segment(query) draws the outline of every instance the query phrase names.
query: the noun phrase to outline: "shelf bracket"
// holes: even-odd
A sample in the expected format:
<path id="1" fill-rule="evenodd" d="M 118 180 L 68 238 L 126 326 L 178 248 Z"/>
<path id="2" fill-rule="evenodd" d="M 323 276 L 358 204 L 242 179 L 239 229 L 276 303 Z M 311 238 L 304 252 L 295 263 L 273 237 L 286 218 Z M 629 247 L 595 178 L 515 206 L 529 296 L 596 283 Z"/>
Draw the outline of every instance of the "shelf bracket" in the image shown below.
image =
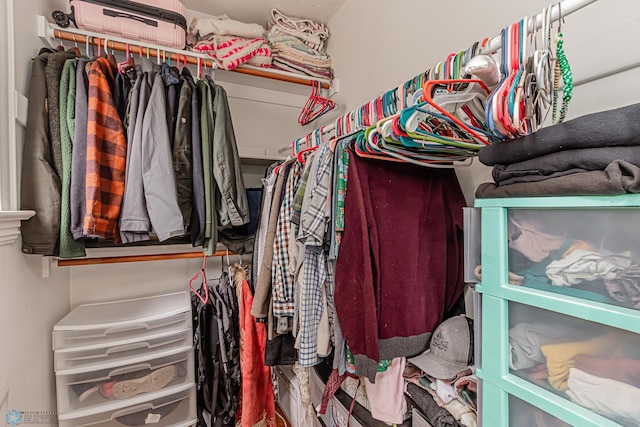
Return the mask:
<path id="1" fill-rule="evenodd" d="M 47 256 L 43 256 L 42 259 L 42 278 L 48 278 L 50 277 L 51 269 L 51 257 Z"/>

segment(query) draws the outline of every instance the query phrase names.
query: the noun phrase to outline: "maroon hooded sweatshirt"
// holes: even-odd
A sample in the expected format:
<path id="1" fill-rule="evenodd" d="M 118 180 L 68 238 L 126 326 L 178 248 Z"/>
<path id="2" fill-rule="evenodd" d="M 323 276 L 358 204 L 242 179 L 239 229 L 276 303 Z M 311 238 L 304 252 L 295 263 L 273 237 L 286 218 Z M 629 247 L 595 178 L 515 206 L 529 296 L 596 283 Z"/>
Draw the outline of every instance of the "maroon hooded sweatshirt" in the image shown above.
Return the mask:
<path id="1" fill-rule="evenodd" d="M 454 170 L 423 167 L 406 163 L 388 162 L 361 158 L 351 152 L 348 170 L 348 183 L 345 204 L 345 228 L 336 267 L 335 284 L 335 301 L 338 318 L 346 341 L 355 359 L 356 372 L 374 381 L 378 360 L 417 355 L 425 350 L 432 331 L 443 321 L 444 316 L 455 304 L 463 292 L 463 210 L 465 201 Z"/>

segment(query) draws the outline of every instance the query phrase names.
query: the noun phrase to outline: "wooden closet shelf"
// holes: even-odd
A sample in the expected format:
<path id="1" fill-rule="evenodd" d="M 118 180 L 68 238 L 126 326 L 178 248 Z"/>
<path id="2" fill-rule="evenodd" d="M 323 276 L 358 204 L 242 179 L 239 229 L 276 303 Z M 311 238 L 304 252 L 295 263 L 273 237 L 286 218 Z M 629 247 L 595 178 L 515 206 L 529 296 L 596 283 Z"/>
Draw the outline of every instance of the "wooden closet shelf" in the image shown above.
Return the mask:
<path id="1" fill-rule="evenodd" d="M 131 54 L 148 56 L 156 58 L 159 56 L 167 60 L 170 58 L 173 63 L 184 63 L 185 57 L 187 63 L 197 65 L 201 63 L 208 68 L 215 67 L 214 62 L 206 55 L 191 51 L 170 48 L 137 41 L 130 41 L 114 36 L 92 33 L 74 28 L 63 29 L 47 21 L 44 17 L 40 15 L 40 37 L 47 40 L 56 39 L 77 43 L 82 48 L 81 44 L 87 44 L 104 48 L 105 40 L 107 49 L 125 52 L 128 44 Z M 332 83 L 325 79 L 316 79 L 302 75 L 274 69 L 242 65 L 230 71 L 231 72 L 302 85 L 312 86 L 314 81 L 320 81 L 324 89 L 329 89 Z"/>
<path id="2" fill-rule="evenodd" d="M 203 257 L 203 252 L 187 252 L 183 253 L 172 253 L 164 254 L 142 255 L 120 256 L 85 258 L 62 260 L 58 260 L 57 263 L 58 267 L 96 265 L 120 263 L 158 261 L 201 258 Z M 225 250 L 218 250 L 208 257 L 219 257 L 229 255 L 235 255 L 235 253 Z"/>

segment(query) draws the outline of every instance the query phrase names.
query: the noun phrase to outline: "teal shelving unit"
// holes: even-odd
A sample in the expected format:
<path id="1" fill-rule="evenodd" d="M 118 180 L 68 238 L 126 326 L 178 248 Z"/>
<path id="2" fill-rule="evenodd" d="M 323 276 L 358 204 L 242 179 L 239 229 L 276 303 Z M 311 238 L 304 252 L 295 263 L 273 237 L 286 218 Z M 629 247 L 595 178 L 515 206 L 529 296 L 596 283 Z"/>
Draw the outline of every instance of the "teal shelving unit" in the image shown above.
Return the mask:
<path id="1" fill-rule="evenodd" d="M 481 381 L 482 392 L 480 418 L 482 427 L 533 427 L 517 421 L 522 413 L 529 411 L 543 412 L 545 417 L 554 417 L 574 427 L 620 427 L 611 417 L 605 417 L 573 402 L 563 393 L 535 382 L 510 369 L 509 330 L 520 316 L 525 314 L 536 319 L 558 319 L 562 322 L 584 324 L 585 328 L 601 328 L 623 334 L 640 334 L 640 311 L 605 302 L 598 302 L 577 296 L 565 295 L 551 290 L 543 290 L 509 283 L 509 213 L 518 210 L 542 225 L 566 232 L 569 237 L 593 236 L 597 244 L 615 244 L 620 243 L 608 237 L 613 234 L 624 235 L 624 241 L 637 257 L 636 262 L 640 263 L 640 225 L 640 195 L 617 196 L 512 198 L 508 199 L 483 199 L 475 201 L 475 207 L 481 210 L 481 251 L 482 279 L 474 289 L 481 294 L 481 351 L 477 373 Z M 634 356 L 640 360 L 640 353 Z"/>

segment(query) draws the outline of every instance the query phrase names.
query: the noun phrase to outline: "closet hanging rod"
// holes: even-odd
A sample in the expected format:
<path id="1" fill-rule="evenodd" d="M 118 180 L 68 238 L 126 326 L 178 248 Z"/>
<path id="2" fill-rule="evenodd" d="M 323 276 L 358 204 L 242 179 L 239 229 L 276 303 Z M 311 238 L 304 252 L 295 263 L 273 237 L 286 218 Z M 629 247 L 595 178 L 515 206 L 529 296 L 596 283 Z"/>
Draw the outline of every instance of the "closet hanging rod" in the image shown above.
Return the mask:
<path id="1" fill-rule="evenodd" d="M 125 52 L 128 42 L 130 53 L 138 55 L 148 55 L 155 58 L 159 55 L 168 59 L 170 57 L 173 63 L 183 63 L 185 57 L 188 64 L 198 65 L 198 60 L 209 68 L 214 67 L 214 62 L 206 55 L 191 51 L 174 49 L 138 41 L 129 41 L 119 37 L 94 33 L 74 28 L 63 29 L 51 23 L 43 16 L 39 16 L 39 36 L 43 39 L 48 40 L 52 38 L 86 45 L 88 37 L 88 43 L 93 46 L 101 44 L 103 49 L 106 39 L 108 49 Z M 314 79 L 309 77 L 275 69 L 255 67 L 246 65 L 242 65 L 230 71 L 236 73 L 302 85 L 312 86 L 314 81 L 320 81 L 324 89 L 329 89 L 332 83 L 325 79 Z"/>
<path id="2" fill-rule="evenodd" d="M 63 260 L 57 260 L 58 267 L 80 266 L 125 263 L 138 262 L 159 261 L 184 259 L 203 258 L 203 252 L 186 252 L 184 253 L 170 253 L 164 254 L 142 255 L 119 256 L 107 257 L 83 258 Z M 228 255 L 235 255 L 235 253 L 225 250 L 219 250 L 208 256 L 209 257 L 220 257 Z"/>
<path id="3" fill-rule="evenodd" d="M 557 22 L 561 16 L 563 18 L 597 1 L 598 0 L 564 0 L 554 5 L 551 12 L 551 22 Z M 480 54 L 485 54 L 493 52 L 501 48 L 502 40 L 501 35 L 497 35 L 488 41 L 485 47 L 480 49 Z M 542 27 L 543 14 L 541 13 L 535 16 L 535 31 Z M 530 30 L 534 30 L 532 27 Z"/>
<path id="4" fill-rule="evenodd" d="M 598 0 L 564 0 L 553 6 L 551 16 L 551 22 L 557 22 L 560 17 L 560 13 L 563 18 L 597 1 Z M 501 34 L 488 40 L 484 48 L 480 48 L 480 54 L 486 54 L 494 52 L 501 48 L 502 40 Z M 320 128 L 323 135 L 327 134 L 335 130 L 337 120 L 332 123 Z M 345 119 L 352 115 L 357 115 L 359 110 L 377 99 L 377 98 L 339 117 Z M 536 29 L 541 28 L 543 16 L 541 12 L 535 16 L 535 21 Z M 290 145 L 282 148 L 278 152 L 283 153 L 290 149 Z M 317 129 L 306 135 L 308 135 L 318 130 Z"/>

